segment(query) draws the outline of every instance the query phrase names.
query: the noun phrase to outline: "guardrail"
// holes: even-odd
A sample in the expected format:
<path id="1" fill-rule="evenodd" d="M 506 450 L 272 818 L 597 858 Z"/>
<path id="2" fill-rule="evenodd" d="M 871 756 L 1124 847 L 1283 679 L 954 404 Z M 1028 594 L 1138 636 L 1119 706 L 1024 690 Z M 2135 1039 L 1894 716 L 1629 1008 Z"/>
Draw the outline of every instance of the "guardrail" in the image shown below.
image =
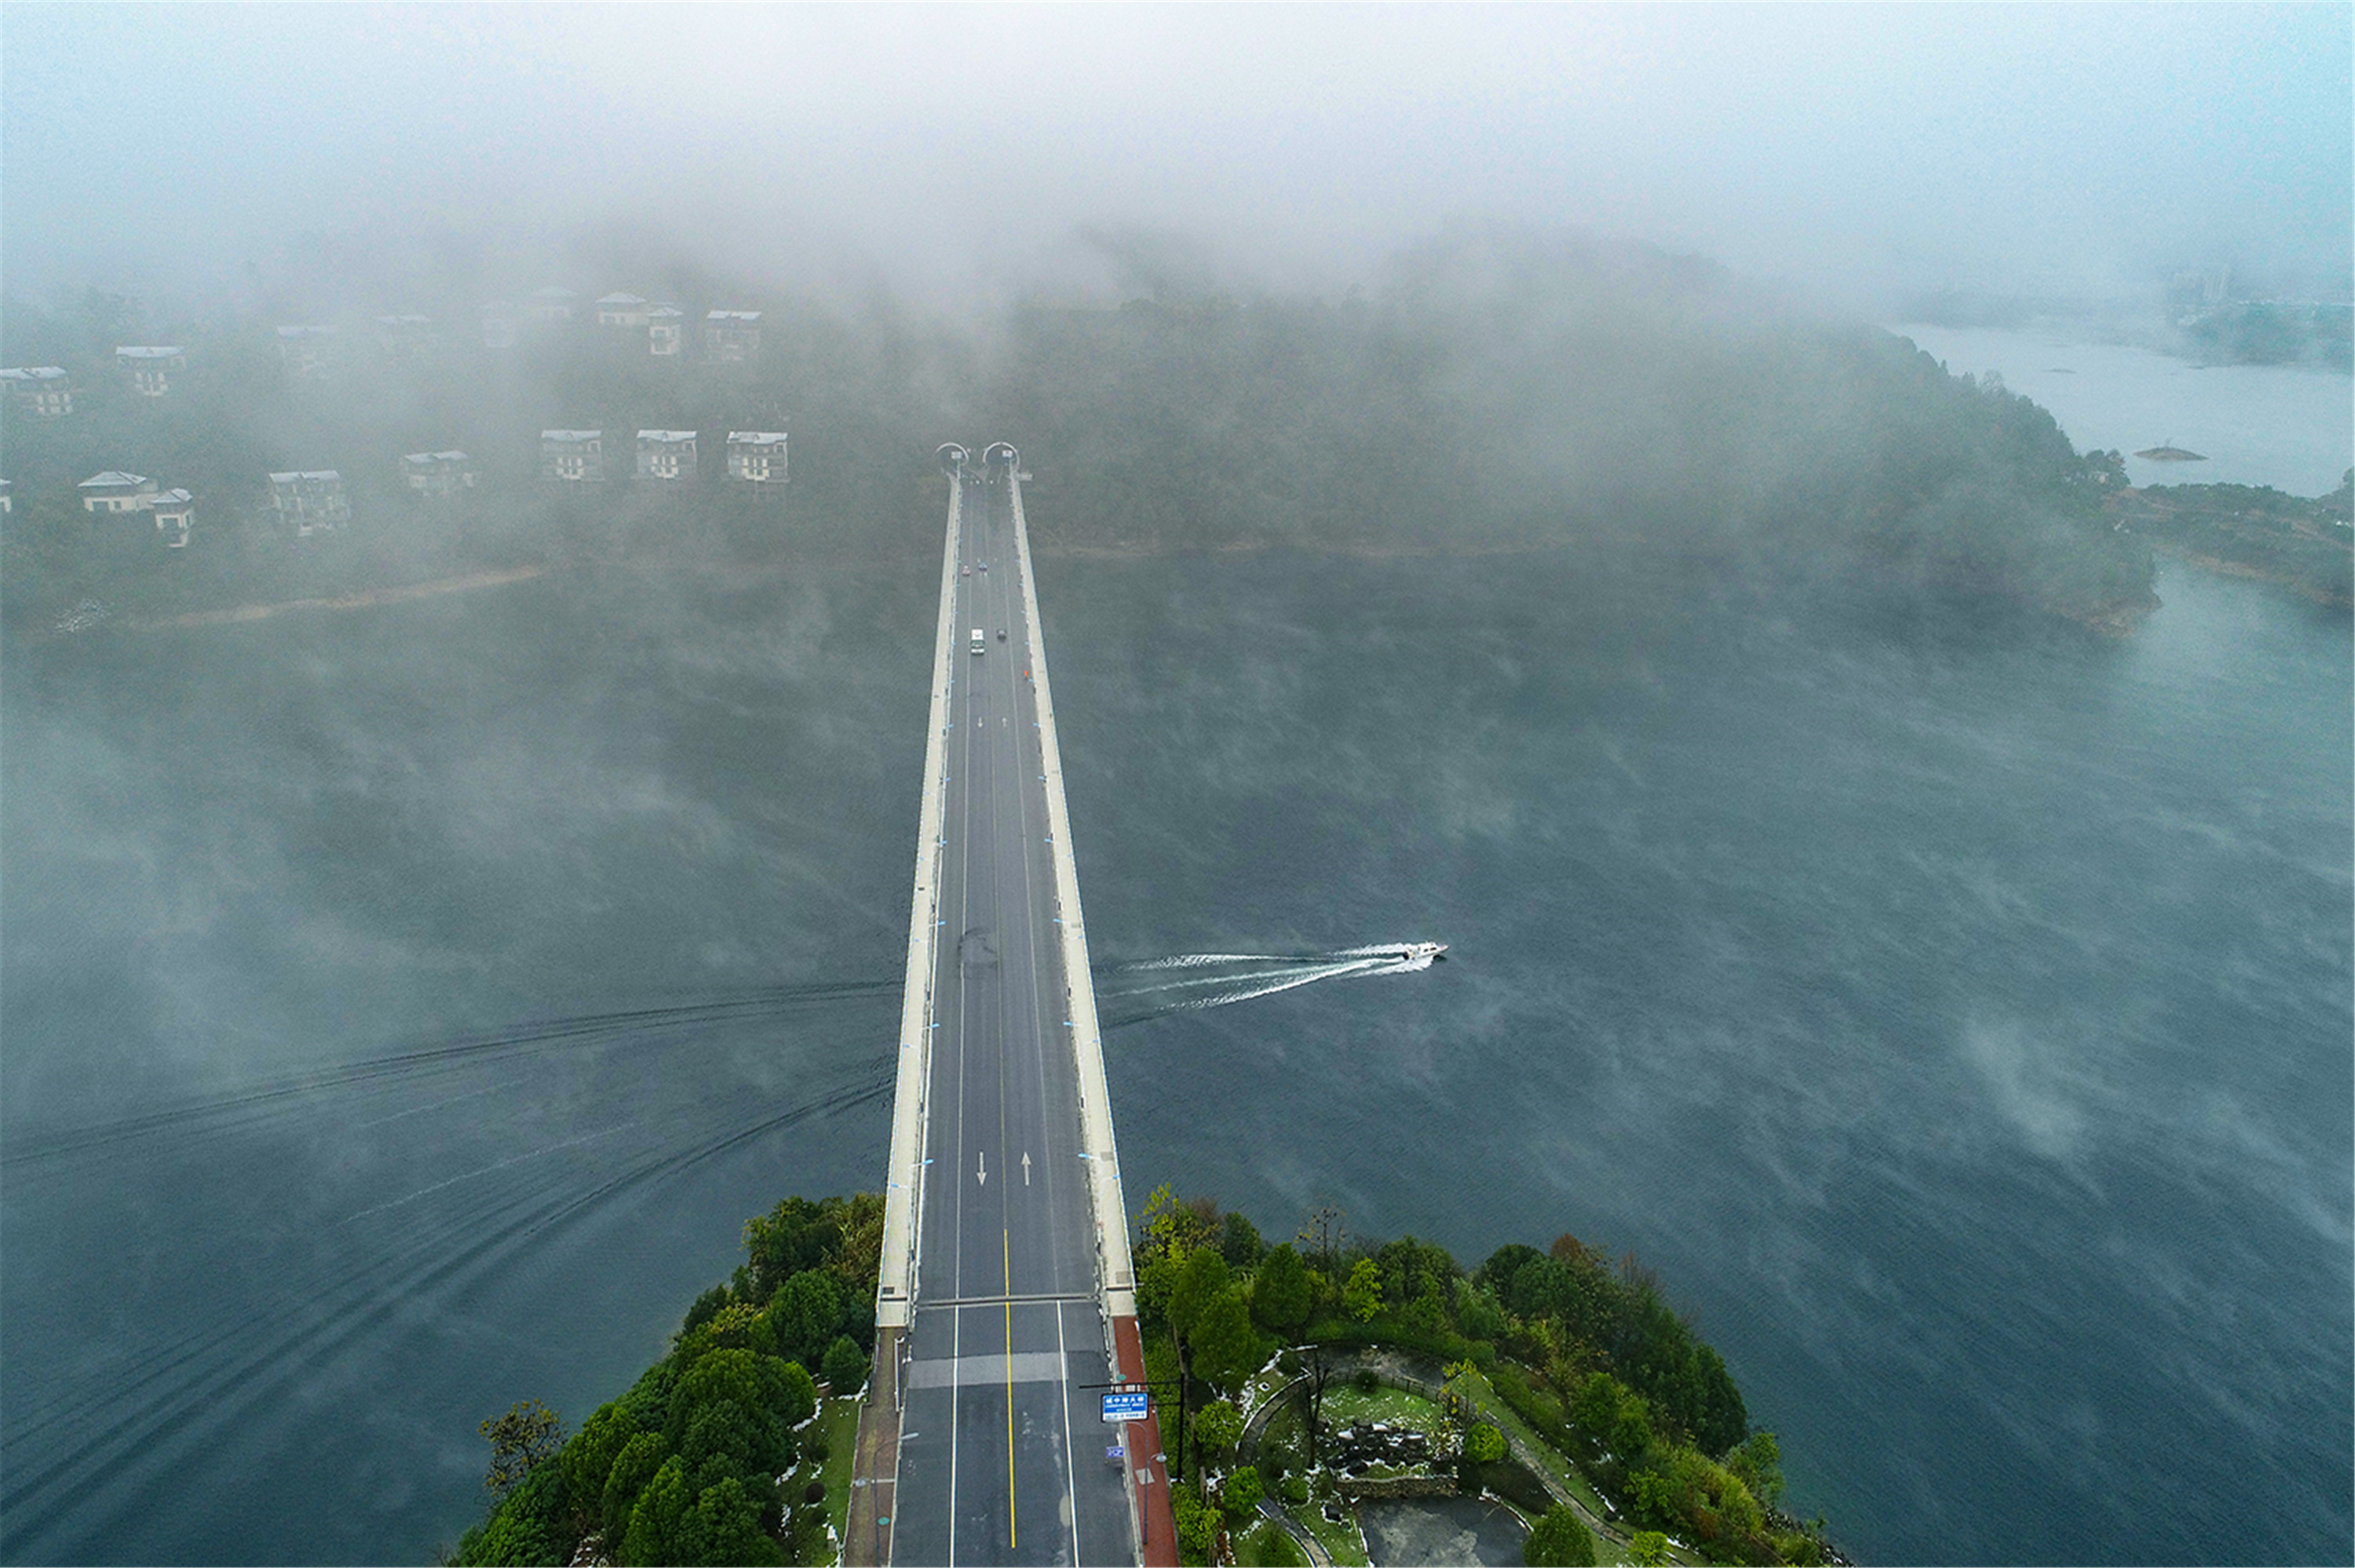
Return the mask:
<path id="1" fill-rule="evenodd" d="M 876 1309 L 878 1328 L 905 1330 L 911 1321 L 921 1247 L 922 1176 L 929 1085 L 946 786 L 945 748 L 948 702 L 954 666 L 954 594 L 960 547 L 962 482 L 953 482 L 948 510 L 925 765 L 926 788 L 922 796 L 886 1192 L 886 1209 Z"/>
<path id="2" fill-rule="evenodd" d="M 1076 874 L 1036 588 L 1018 476 L 1009 462 L 1007 479 L 1025 613 L 1026 648 L 1039 723 L 1066 1007 L 1065 1025 L 1075 1054 L 1082 1126 L 1082 1157 L 1089 1162 L 1089 1186 L 1095 1226 L 1099 1294 L 1108 1319 L 1135 1315 L 1135 1282 L 1113 1120 Z"/>

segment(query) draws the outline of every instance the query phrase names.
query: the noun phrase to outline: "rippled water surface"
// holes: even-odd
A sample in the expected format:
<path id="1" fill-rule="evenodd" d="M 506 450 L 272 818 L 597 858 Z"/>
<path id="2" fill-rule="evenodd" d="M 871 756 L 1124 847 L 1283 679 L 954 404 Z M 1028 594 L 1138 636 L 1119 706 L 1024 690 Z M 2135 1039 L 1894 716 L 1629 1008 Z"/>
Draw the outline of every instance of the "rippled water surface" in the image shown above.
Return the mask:
<path id="1" fill-rule="evenodd" d="M 1463 560 L 1045 561 L 1041 571 L 1082 883 L 1100 960 L 1204 952 L 1314 954 L 1421 937 L 1452 943 L 1450 961 L 1146 1019 L 1111 1035 L 1118 1121 L 1130 1180 L 1217 1193 L 1279 1233 L 1327 1200 L 1369 1234 L 1414 1230 L 1463 1257 L 1565 1232 L 1643 1255 L 1727 1355 L 1759 1421 L 1781 1433 L 1795 1501 L 1863 1557 L 1926 1561 L 2344 1560 L 2350 1536 L 2350 694 L 2347 628 L 2255 586 L 2167 572 L 2164 609 L 2125 644 L 2033 628 L 1785 612 L 1561 556 Z M 741 1219 L 782 1196 L 879 1181 L 935 578 L 920 564 L 732 582 L 634 572 L 190 633 L 67 640 L 15 657 L 2 690 L 0 1100 L 0 1552 L 12 1561 L 421 1561 L 480 1510 L 480 1419 L 530 1396 L 578 1420 L 653 1357 L 693 1295 L 730 1268 Z"/>

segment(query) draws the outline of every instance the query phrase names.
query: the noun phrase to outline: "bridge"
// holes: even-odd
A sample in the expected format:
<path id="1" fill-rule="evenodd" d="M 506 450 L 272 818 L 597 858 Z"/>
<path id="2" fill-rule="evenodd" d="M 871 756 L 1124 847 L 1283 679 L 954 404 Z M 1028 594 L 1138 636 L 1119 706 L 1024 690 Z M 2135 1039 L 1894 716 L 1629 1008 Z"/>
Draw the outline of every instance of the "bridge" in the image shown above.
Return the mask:
<path id="1" fill-rule="evenodd" d="M 1018 451 L 1000 442 L 976 461 L 958 445 L 940 450 L 950 488 L 888 1178 L 875 1368 L 859 1425 L 845 1561 L 854 1563 L 1178 1563 L 1157 1421 L 1103 1422 L 1105 1392 L 1144 1379 L 1124 1201 L 1023 508 Z"/>

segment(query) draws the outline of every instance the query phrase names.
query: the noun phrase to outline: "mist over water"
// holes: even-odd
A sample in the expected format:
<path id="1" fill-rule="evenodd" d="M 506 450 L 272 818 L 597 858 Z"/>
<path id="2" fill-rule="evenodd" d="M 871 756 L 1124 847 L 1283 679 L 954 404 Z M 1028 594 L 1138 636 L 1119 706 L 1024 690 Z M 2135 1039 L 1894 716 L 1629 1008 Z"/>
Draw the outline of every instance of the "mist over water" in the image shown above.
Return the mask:
<path id="1" fill-rule="evenodd" d="M 2083 334 L 2058 327 L 2032 330 L 1905 325 L 1892 328 L 1959 374 L 1998 371 L 2008 387 L 2051 410 L 2077 448 L 2121 450 L 2129 480 L 2137 485 L 2204 483 L 2269 485 L 2295 495 L 2319 495 L 2332 490 L 2355 460 L 2355 385 L 2345 373 L 2306 366 L 2199 365 L 2136 344 L 2086 341 Z M 2134 454 L 2169 443 L 2198 451 L 2205 461 L 2153 461 Z"/>
<path id="2" fill-rule="evenodd" d="M 733 1266 L 741 1221 L 786 1194 L 873 1187 L 888 1127 L 926 653 L 902 627 L 929 625 L 930 573 L 835 570 L 727 584 L 690 572 L 579 574 L 486 597 L 34 648 L 17 659 L 5 692 L 5 1121 L 0 1128 L 0 1245 L 5 1245 L 0 1547 L 11 1561 L 422 1561 L 480 1508 L 478 1422 L 519 1397 L 547 1398 L 576 1422 L 655 1357 L 691 1296 Z M 1402 965 L 1394 949 L 1214 962 L 1104 977 L 1106 1008 L 1130 1020 Z"/>
<path id="3" fill-rule="evenodd" d="M 2163 611 L 2125 646 L 2017 623 L 1838 618 L 1595 576 L 1569 557 L 1488 563 L 1266 557 L 1231 562 L 1049 563 L 1044 590 L 1082 874 L 1098 943 L 1204 948 L 1381 925 L 1450 941 L 1450 961 L 1413 985 L 1322 989 L 1274 1010 L 1174 1015 L 1122 1033 L 1111 1063 L 1125 1165 L 1277 1224 L 1331 1201 L 1359 1234 L 1435 1238 L 1465 1260 L 1563 1232 L 1646 1258 L 1727 1357 L 1758 1423 L 1781 1434 L 1795 1500 L 1864 1561 L 2305 1561 L 2344 1557 L 2350 1525 L 2350 662 L 2344 625 L 2248 586 L 2169 570 Z"/>
<path id="4" fill-rule="evenodd" d="M 1043 589 L 1080 855 L 1129 1179 L 1216 1193 L 1277 1232 L 1327 1200 L 1365 1234 L 1417 1231 L 1475 1262 L 1497 1245 L 1572 1232 L 1657 1266 L 1782 1438 L 1796 1501 L 1867 1559 L 2310 1560 L 2339 1551 L 2349 1525 L 2350 668 L 2344 628 L 2262 588 L 2169 572 L 2164 610 L 2124 645 L 2021 622 L 1799 610 L 1630 562 L 1529 556 L 1045 559 Z M 733 1266 L 741 1220 L 783 1195 L 872 1186 L 883 1148 L 912 821 L 932 566 L 717 581 L 692 572 L 581 570 L 467 599 L 48 645 L 19 658 L 5 690 L 5 1142 L 6 1555 L 13 1560 L 355 1561 L 424 1556 L 480 1508 L 478 1420 L 527 1396 L 580 1419 L 650 1361 L 694 1294 Z M 1408 976 L 1375 937 L 1448 941 L 1450 961 Z"/>

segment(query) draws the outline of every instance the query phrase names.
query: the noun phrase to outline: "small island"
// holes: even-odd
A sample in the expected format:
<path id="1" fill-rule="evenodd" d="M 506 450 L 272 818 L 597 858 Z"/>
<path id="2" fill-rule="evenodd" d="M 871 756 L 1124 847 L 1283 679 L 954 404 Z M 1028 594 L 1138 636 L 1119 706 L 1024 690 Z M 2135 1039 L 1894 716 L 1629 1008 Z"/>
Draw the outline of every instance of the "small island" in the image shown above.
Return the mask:
<path id="1" fill-rule="evenodd" d="M 1401 1550 L 1417 1510 L 1474 1515 L 1486 1549 L 1511 1545 L 1526 1564 L 1843 1563 L 1823 1527 L 1785 1512 L 1779 1448 L 1773 1433 L 1755 1429 L 1729 1371 L 1640 1266 L 1563 1234 L 1546 1250 L 1512 1243 L 1467 1273 L 1444 1249 L 1410 1236 L 1384 1242 L 1347 1233 L 1337 1210 L 1316 1210 L 1294 1242 L 1268 1245 L 1252 1221 L 1205 1198 L 1179 1202 L 1165 1185 L 1147 1201 L 1135 1250 L 1148 1383 L 1161 1413 L 1182 1560 L 1188 1563 L 1367 1564 L 1369 1538 Z M 793 1197 L 746 1224 L 747 1264 L 695 1300 L 664 1358 L 567 1439 L 557 1414 L 529 1401 L 482 1425 L 491 1446 L 489 1515 L 442 1558 L 449 1563 L 836 1563 L 842 1561 L 853 1435 L 871 1346 L 883 1200 L 861 1194 L 816 1202 Z"/>
<path id="2" fill-rule="evenodd" d="M 2170 444 L 2163 444 L 2134 453 L 2137 458 L 2147 461 L 2168 462 L 2192 462 L 2209 461 L 2205 456 Z"/>

